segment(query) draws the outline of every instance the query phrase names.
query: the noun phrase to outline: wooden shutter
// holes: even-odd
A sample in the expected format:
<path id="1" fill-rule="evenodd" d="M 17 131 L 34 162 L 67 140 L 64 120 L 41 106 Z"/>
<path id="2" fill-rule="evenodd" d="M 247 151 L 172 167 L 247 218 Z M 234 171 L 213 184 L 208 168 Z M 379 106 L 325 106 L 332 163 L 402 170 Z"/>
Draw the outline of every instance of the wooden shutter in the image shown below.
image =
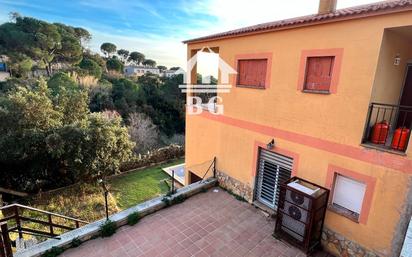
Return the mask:
<path id="1" fill-rule="evenodd" d="M 238 60 L 238 85 L 253 87 L 261 88 L 265 88 L 266 77 L 267 63 L 267 59 L 251 59 L 247 60 Z"/>
<path id="2" fill-rule="evenodd" d="M 308 90 L 325 91 L 329 91 L 331 82 L 333 66 L 334 62 L 334 56 L 327 56 L 323 57 L 308 57 L 307 61 L 305 85 L 304 89 Z"/>

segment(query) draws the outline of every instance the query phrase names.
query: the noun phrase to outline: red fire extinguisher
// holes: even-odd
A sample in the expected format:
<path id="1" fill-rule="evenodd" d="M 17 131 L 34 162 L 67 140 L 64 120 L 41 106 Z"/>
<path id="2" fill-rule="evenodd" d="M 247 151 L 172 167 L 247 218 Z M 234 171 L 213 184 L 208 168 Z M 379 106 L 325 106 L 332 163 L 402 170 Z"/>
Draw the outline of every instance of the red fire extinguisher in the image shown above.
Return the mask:
<path id="1" fill-rule="evenodd" d="M 372 131 L 371 141 L 376 144 L 385 144 L 386 140 L 389 130 L 389 125 L 387 121 L 383 120 L 382 122 L 377 123 L 373 126 Z"/>
<path id="2" fill-rule="evenodd" d="M 397 150 L 404 151 L 406 148 L 406 144 L 411 130 L 405 127 L 399 127 L 401 128 L 397 128 L 394 133 L 392 143 L 391 145 L 392 149 Z"/>

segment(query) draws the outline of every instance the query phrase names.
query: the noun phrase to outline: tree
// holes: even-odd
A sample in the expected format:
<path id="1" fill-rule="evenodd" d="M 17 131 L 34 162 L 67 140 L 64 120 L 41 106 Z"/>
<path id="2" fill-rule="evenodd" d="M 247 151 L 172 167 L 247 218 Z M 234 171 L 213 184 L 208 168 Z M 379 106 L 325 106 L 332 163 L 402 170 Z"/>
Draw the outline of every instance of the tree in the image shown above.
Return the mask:
<path id="1" fill-rule="evenodd" d="M 92 39 L 92 35 L 87 30 L 80 27 L 76 27 L 75 29 L 74 27 L 74 32 L 76 36 L 80 41 L 81 45 L 84 46 L 84 44 L 88 43 Z"/>
<path id="2" fill-rule="evenodd" d="M 150 59 L 147 59 L 143 61 L 143 65 L 147 66 L 154 67 L 156 66 L 156 62 L 155 61 Z"/>
<path id="3" fill-rule="evenodd" d="M 134 145 L 130 140 L 126 127 L 122 126 L 120 118 L 107 119 L 100 113 L 90 114 L 87 109 L 87 96 L 83 90 L 69 90 L 64 85 L 59 87 L 58 94 L 53 94 L 44 81 L 40 81 L 33 89 L 29 89 L 21 87 L 8 91 L 0 100 L 0 133 L 4 136 L 0 137 L 0 165 L 3 169 L 0 169 L 0 186 L 13 188 L 24 191 L 37 191 L 41 189 L 45 190 L 70 184 L 80 181 L 88 181 L 117 172 L 121 163 L 129 159 Z"/>
<path id="4" fill-rule="evenodd" d="M 118 59 L 112 58 L 108 60 L 107 59 L 106 66 L 109 71 L 114 71 L 122 73 L 123 71 L 124 66 L 123 65 Z"/>
<path id="5" fill-rule="evenodd" d="M 85 70 L 87 70 L 88 74 L 100 79 L 102 74 L 102 69 L 94 60 L 87 58 L 82 58 L 84 59 L 80 62 L 79 67 Z"/>
<path id="6" fill-rule="evenodd" d="M 91 52 L 90 50 L 86 49 L 83 53 L 83 58 L 91 59 L 92 60 L 98 64 L 103 70 L 106 70 L 106 60 L 100 55 L 96 53 Z"/>
<path id="7" fill-rule="evenodd" d="M 76 64 L 81 61 L 82 55 L 81 40 L 85 35 L 85 29 L 80 37 L 76 34 L 76 30 L 72 27 L 58 23 L 53 24 L 30 17 L 24 17 L 17 15 L 13 15 L 13 21 L 0 25 L 0 53 L 10 57 L 10 62 L 16 64 L 23 58 L 29 58 L 41 68 L 45 68 L 49 76 L 53 73 L 53 64 L 57 63 L 63 63 Z"/>
<path id="8" fill-rule="evenodd" d="M 115 53 L 117 48 L 116 45 L 112 44 L 113 43 L 105 42 L 107 43 L 103 43 L 100 48 L 103 53 L 105 54 L 107 58 L 114 53 Z"/>
<path id="9" fill-rule="evenodd" d="M 123 63 L 127 63 L 126 62 L 128 59 L 129 55 L 129 51 L 124 49 L 119 49 L 117 52 L 117 53 L 121 59 Z"/>
<path id="10" fill-rule="evenodd" d="M 129 125 L 128 127 L 128 131 L 132 141 L 136 144 L 134 149 L 135 153 L 145 153 L 150 150 L 151 150 L 158 144 L 159 136 L 159 132 L 157 128 L 153 123 L 151 119 L 142 113 L 130 113 L 128 120 Z"/>
<path id="11" fill-rule="evenodd" d="M 167 70 L 167 67 L 162 65 L 160 65 L 156 67 L 161 71 L 163 71 Z"/>
<path id="12" fill-rule="evenodd" d="M 106 110 L 114 110 L 114 105 L 112 97 L 112 85 L 110 82 L 106 81 L 100 81 L 98 85 L 91 88 L 89 92 L 89 100 L 90 98 L 89 108 L 91 112 L 100 112 Z"/>
<path id="13" fill-rule="evenodd" d="M 79 88 L 75 81 L 70 78 L 67 74 L 63 72 L 59 72 L 52 76 L 47 83 L 49 90 L 50 88 L 50 93 L 53 95 L 57 95 L 61 93 L 61 89 L 63 89 L 71 91 L 78 90 Z"/>
<path id="14" fill-rule="evenodd" d="M 138 52 L 131 52 L 129 56 L 129 61 L 135 63 L 135 64 L 140 65 L 145 60 L 145 56 L 142 53 Z"/>

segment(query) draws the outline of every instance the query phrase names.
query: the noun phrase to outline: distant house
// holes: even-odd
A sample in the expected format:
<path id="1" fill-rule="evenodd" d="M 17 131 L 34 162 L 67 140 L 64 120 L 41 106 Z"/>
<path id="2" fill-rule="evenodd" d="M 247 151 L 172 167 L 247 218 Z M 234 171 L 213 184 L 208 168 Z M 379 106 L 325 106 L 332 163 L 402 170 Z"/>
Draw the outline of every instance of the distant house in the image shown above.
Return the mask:
<path id="1" fill-rule="evenodd" d="M 147 73 L 155 74 L 160 76 L 161 75 L 161 71 L 157 68 L 156 67 L 142 66 L 129 65 L 124 67 L 124 75 L 130 77 L 134 76 L 139 77 Z"/>
<path id="2" fill-rule="evenodd" d="M 176 70 L 166 70 L 162 72 L 163 76 L 169 78 L 174 76 L 177 75 L 176 72 Z"/>
<path id="3" fill-rule="evenodd" d="M 2 62 L 0 62 L 0 82 L 3 81 L 5 81 L 9 76 L 10 78 L 10 75 L 8 71 L 7 72 L 7 67 L 6 63 Z"/>

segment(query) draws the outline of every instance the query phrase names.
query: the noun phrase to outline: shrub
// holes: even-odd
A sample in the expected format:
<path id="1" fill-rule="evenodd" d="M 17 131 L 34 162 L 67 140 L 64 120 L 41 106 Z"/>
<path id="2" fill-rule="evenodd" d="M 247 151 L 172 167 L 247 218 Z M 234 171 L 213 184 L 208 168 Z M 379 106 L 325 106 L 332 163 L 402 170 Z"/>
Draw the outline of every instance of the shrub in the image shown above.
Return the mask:
<path id="1" fill-rule="evenodd" d="M 71 247 L 74 248 L 79 246 L 83 243 L 82 242 L 78 237 L 76 237 L 72 240 L 71 245 Z"/>
<path id="2" fill-rule="evenodd" d="M 64 249 L 60 247 L 52 247 L 51 249 L 47 251 L 43 254 L 42 253 L 42 257 L 54 257 L 58 256 L 64 252 Z"/>
<path id="3" fill-rule="evenodd" d="M 122 163 L 120 169 L 122 172 L 158 163 L 163 162 L 169 160 L 180 158 L 184 155 L 184 147 L 176 145 L 172 145 L 165 147 L 152 151 L 145 155 L 136 156 L 129 161 Z"/>
<path id="4" fill-rule="evenodd" d="M 117 226 L 114 221 L 108 220 L 100 226 L 100 230 L 102 238 L 103 237 L 109 237 L 113 235 L 116 231 L 117 230 Z"/>
<path id="5" fill-rule="evenodd" d="M 140 214 L 138 212 L 134 212 L 129 215 L 128 214 L 127 220 L 127 224 L 131 226 L 137 224 L 140 219 Z"/>
<path id="6" fill-rule="evenodd" d="M 170 206 L 171 205 L 171 201 L 170 201 L 169 197 L 166 196 L 162 198 L 162 203 L 163 201 L 166 205 L 166 207 Z"/>
<path id="7" fill-rule="evenodd" d="M 172 199 L 172 204 L 178 204 L 184 202 L 186 199 L 187 198 L 183 195 L 179 195 L 175 197 Z"/>

